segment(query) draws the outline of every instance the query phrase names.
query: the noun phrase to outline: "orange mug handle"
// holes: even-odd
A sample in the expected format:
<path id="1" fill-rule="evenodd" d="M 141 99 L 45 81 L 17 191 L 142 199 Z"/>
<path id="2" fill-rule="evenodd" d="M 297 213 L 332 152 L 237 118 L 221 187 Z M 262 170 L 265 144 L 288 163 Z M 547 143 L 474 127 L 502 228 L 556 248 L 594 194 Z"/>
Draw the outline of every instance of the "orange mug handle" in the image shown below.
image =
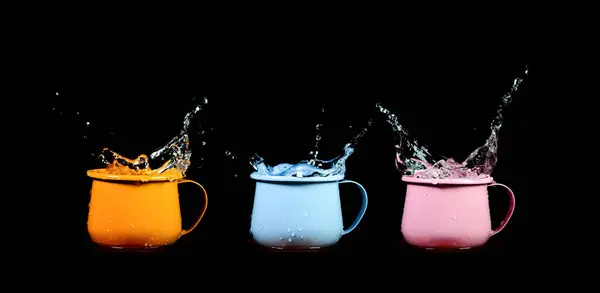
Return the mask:
<path id="1" fill-rule="evenodd" d="M 192 180 L 184 179 L 177 182 L 178 184 L 185 183 L 192 183 L 200 187 L 203 192 L 204 198 L 204 202 L 203 207 L 199 216 L 194 224 L 190 228 L 186 230 L 182 230 L 180 237 L 189 233 L 196 228 L 198 224 L 199 224 L 205 213 L 207 208 L 208 200 L 207 193 L 204 187 L 200 184 Z"/>
<path id="2" fill-rule="evenodd" d="M 490 233 L 490 237 L 502 231 L 512 216 L 514 212 L 515 206 L 515 196 L 512 190 L 507 186 L 499 183 L 493 182 L 492 184 L 488 185 L 488 187 L 499 186 L 503 188 L 507 191 L 509 198 L 509 208 L 507 213 L 503 220 L 501 222 L 498 228 L 497 228 Z"/>

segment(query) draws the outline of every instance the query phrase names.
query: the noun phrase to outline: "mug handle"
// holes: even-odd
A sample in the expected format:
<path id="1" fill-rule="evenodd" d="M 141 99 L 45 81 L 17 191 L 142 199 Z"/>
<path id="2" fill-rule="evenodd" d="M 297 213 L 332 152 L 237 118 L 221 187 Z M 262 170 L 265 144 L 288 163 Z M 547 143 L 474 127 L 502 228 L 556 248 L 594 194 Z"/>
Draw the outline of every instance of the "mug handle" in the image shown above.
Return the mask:
<path id="1" fill-rule="evenodd" d="M 184 179 L 177 182 L 178 184 L 185 183 L 192 183 L 200 187 L 203 192 L 204 198 L 204 202 L 203 207 L 199 216 L 194 224 L 190 228 L 186 230 L 182 230 L 180 237 L 189 233 L 196 228 L 197 225 L 199 224 L 205 213 L 207 208 L 208 200 L 207 193 L 204 187 L 200 184 L 192 180 Z"/>
<path id="2" fill-rule="evenodd" d="M 367 193 L 364 187 L 360 184 L 354 181 L 348 180 L 343 180 L 339 182 L 340 184 L 345 183 L 352 183 L 356 185 L 359 189 L 361 193 L 362 197 L 362 203 L 361 208 L 356 218 L 352 224 L 351 223 L 350 227 L 344 230 L 343 231 L 342 235 L 345 235 L 353 231 L 362 219 L 366 211 L 368 203 L 368 200 Z"/>
<path id="3" fill-rule="evenodd" d="M 494 182 L 492 184 L 488 185 L 488 187 L 497 186 L 503 187 L 507 192 L 509 196 L 509 208 L 507 213 L 505 217 L 501 222 L 498 228 L 497 228 L 491 232 L 490 237 L 497 234 L 498 233 L 503 230 L 512 216 L 514 212 L 515 206 L 515 197 L 513 192 L 508 186 Z"/>

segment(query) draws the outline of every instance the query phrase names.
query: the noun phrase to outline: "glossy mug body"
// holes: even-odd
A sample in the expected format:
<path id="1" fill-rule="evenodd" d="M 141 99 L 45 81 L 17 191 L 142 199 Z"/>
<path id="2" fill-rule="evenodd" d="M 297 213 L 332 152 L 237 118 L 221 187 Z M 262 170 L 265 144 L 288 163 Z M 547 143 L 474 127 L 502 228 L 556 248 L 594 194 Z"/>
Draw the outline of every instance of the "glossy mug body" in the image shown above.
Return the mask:
<path id="1" fill-rule="evenodd" d="M 337 243 L 341 236 L 350 232 L 357 226 L 366 211 L 368 200 L 366 190 L 357 182 L 342 180 L 344 176 L 298 178 L 294 177 L 264 176 L 255 173 L 250 176 L 256 180 L 256 186 L 254 202 L 251 220 L 251 232 L 254 240 L 259 244 L 270 248 L 298 250 L 316 249 L 331 246 Z M 344 231 L 339 187 L 340 183 L 354 183 L 360 190 L 362 197 L 362 204 L 361 209 L 355 221 L 348 229 Z"/>
<path id="2" fill-rule="evenodd" d="M 402 222 L 402 233 L 405 240 L 411 245 L 432 250 L 437 249 L 444 250 L 467 249 L 484 245 L 490 237 L 501 231 L 509 221 L 514 211 L 515 203 L 514 194 L 507 186 L 495 183 L 491 177 L 479 180 L 455 179 L 422 179 L 411 176 L 403 176 L 402 180 L 407 183 L 407 189 Z M 507 214 L 498 229 L 492 230 L 488 196 L 488 188 L 492 186 L 499 186 L 506 189 L 510 198 L 510 206 Z"/>
<path id="3" fill-rule="evenodd" d="M 157 176 L 140 178 L 140 176 L 129 175 L 119 176 L 105 174 L 98 170 L 90 170 L 87 175 L 93 178 L 91 193 L 91 199 L 89 204 L 88 231 L 92 240 L 99 245 L 115 248 L 125 248 L 136 249 L 155 248 L 173 243 L 196 227 L 204 215 L 207 205 L 207 196 L 203 187 L 199 184 L 190 180 L 179 179 L 172 181 L 165 177 Z M 178 186 L 181 183 L 194 183 L 202 189 L 204 196 L 204 205 L 196 222 L 189 230 L 183 230 L 180 210 Z"/>

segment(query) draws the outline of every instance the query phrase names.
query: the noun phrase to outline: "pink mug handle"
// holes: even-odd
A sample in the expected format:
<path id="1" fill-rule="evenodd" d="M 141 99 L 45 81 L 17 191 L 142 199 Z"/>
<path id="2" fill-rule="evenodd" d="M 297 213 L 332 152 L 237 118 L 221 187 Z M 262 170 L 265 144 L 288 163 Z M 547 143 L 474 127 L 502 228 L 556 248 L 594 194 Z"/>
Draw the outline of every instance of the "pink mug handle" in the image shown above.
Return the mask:
<path id="1" fill-rule="evenodd" d="M 513 192 L 508 186 L 494 182 L 493 183 L 488 186 L 488 187 L 497 186 L 503 187 L 508 193 L 509 197 L 509 208 L 507 213 L 505 217 L 501 222 L 498 228 L 497 228 L 491 232 L 490 237 L 497 234 L 498 233 L 503 230 L 512 216 L 514 212 L 515 206 L 515 197 Z"/>

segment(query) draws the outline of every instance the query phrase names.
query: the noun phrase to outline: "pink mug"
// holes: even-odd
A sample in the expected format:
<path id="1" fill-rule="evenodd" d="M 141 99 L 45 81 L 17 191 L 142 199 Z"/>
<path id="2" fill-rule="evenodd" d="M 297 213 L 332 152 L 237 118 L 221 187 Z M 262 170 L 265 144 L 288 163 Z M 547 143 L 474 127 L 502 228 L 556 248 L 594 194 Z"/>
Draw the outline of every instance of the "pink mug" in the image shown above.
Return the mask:
<path id="1" fill-rule="evenodd" d="M 500 232 L 506 225 L 514 212 L 515 204 L 515 197 L 511 189 L 502 184 L 495 183 L 491 177 L 483 179 L 472 180 L 468 179 L 423 179 L 412 176 L 403 176 L 401 180 L 407 183 L 407 189 L 401 228 L 404 239 L 411 245 L 430 250 L 446 250 L 467 249 L 484 245 L 490 237 Z M 492 231 L 487 187 L 499 186 L 504 188 L 508 193 L 510 199 L 508 213 L 498 227 Z"/>

